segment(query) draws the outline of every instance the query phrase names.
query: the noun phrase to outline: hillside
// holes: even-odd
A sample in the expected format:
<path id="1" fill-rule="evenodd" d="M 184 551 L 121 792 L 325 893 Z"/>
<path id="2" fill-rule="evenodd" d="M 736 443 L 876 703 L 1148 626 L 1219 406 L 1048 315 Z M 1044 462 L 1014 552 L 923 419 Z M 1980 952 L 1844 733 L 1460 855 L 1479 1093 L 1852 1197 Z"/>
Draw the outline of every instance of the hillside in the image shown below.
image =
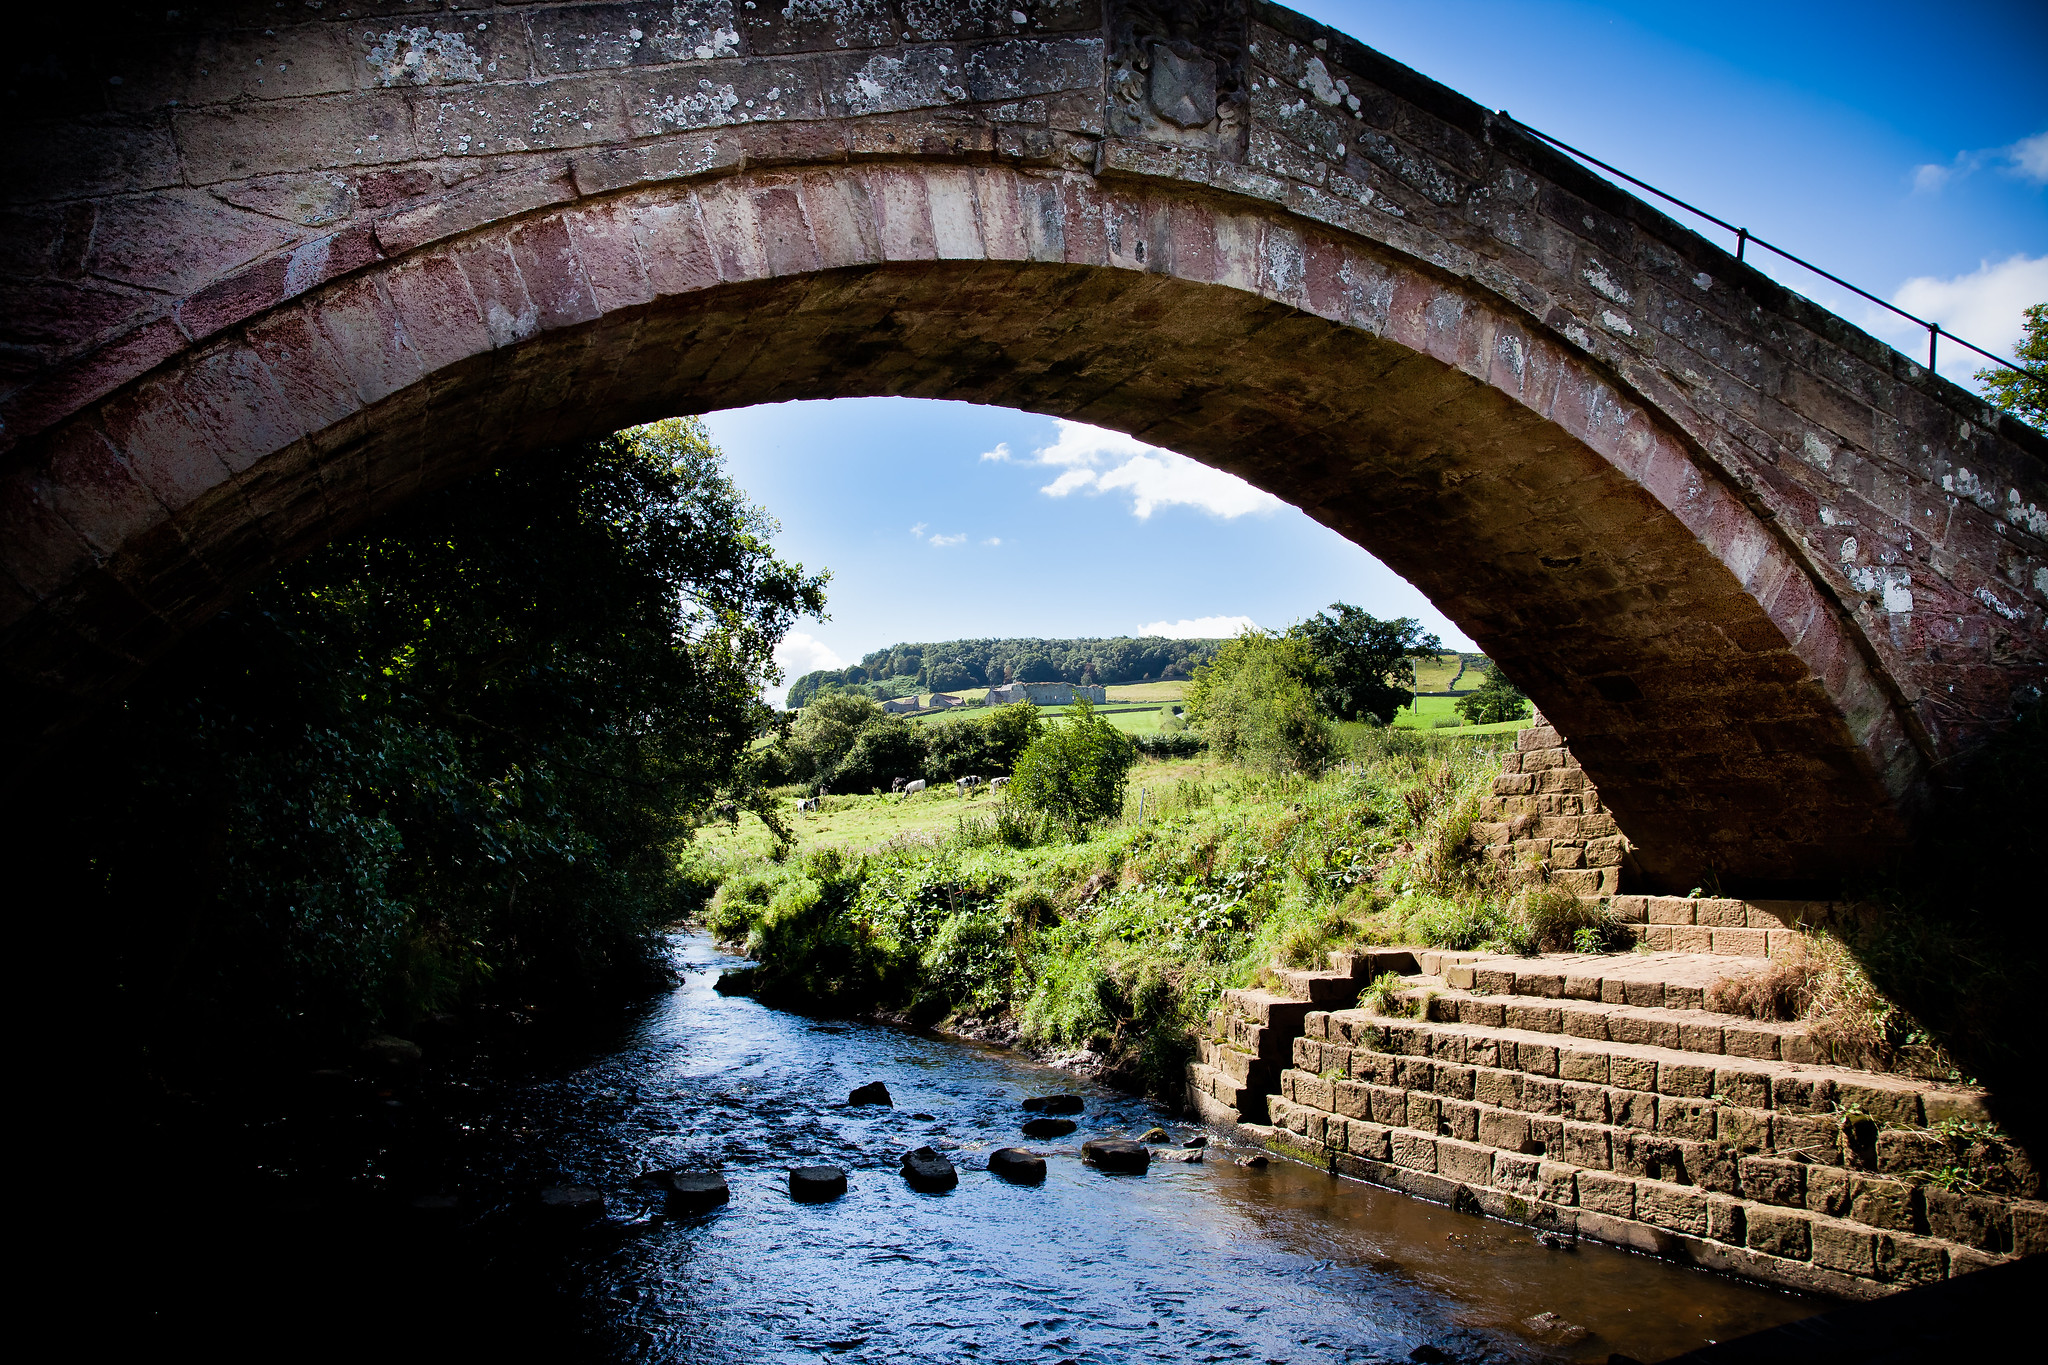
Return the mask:
<path id="1" fill-rule="evenodd" d="M 927 692 L 980 688 L 1012 681 L 1129 684 L 1188 679 L 1193 669 L 1213 656 L 1220 640 L 1115 637 L 1071 639 L 968 639 L 923 643 L 900 643 L 864 656 L 859 663 L 840 670 L 818 670 L 794 681 L 785 704 L 796 710 L 824 687 L 865 691 L 881 699 Z"/>

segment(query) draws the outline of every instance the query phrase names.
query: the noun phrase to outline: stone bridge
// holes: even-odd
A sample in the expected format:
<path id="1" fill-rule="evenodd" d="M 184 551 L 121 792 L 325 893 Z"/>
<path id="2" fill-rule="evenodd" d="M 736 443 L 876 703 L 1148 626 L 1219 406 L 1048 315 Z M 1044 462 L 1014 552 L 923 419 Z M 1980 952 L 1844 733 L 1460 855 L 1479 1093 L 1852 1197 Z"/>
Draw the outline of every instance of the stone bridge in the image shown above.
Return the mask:
<path id="1" fill-rule="evenodd" d="M 677 4 L 243 4 L 104 9 L 93 33 L 20 44 L 9 88 L 0 592 L 10 763 L 18 772 L 248 583 L 410 497 L 502 459 L 654 417 L 780 400 L 898 393 L 1004 405 L 1113 427 L 1246 477 L 1385 559 L 1462 625 L 1568 736 L 1654 890 L 1716 871 L 1729 888 L 1825 884 L 1905 832 L 1942 766 L 2006 723 L 2048 680 L 2048 442 L 1548 149 L 1517 125 L 1286 9 L 1238 0 L 692 0 Z"/>

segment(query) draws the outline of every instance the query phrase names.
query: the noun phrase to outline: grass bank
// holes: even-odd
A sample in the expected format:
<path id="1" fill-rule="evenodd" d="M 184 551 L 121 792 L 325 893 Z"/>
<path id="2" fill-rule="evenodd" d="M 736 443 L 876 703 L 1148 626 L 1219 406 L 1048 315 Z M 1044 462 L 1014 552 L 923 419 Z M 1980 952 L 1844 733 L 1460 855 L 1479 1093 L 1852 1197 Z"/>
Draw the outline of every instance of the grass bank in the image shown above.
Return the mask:
<path id="1" fill-rule="evenodd" d="M 704 919 L 723 940 L 742 945 L 760 963 L 739 986 L 771 1002 L 811 1009 L 900 1011 L 921 1024 L 974 1015 L 1042 1051 L 1089 1050 L 1121 1081 L 1163 1093 L 1177 1085 L 1192 1033 L 1223 989 L 1252 983 L 1276 961 L 1308 966 L 1337 944 L 1395 942 L 1516 948 L 1532 943 L 1527 907 L 1511 910 L 1466 837 L 1512 736 L 1450 737 L 1382 729 L 1350 736 L 1350 768 L 1319 778 L 1269 774 L 1207 762 L 1145 762 L 1134 771 L 1123 814 L 1075 843 L 997 798 L 961 799 L 950 787 L 909 797 L 828 797 L 817 814 L 800 816 L 792 845 L 747 822 L 698 833 L 690 873 L 710 894 Z"/>

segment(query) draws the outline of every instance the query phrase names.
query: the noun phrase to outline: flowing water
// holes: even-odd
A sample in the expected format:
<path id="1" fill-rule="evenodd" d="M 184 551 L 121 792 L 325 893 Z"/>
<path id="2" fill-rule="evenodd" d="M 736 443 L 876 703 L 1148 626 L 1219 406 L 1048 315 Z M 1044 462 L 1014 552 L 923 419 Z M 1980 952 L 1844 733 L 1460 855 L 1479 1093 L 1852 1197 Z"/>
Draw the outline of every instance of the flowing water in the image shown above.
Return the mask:
<path id="1" fill-rule="evenodd" d="M 482 1067 L 425 1092 L 251 1124 L 213 1154 L 259 1172 L 113 1233 L 124 1267 L 117 1299 L 147 1332 L 164 1340 L 292 1348 L 413 1346 L 522 1359 L 721 1362 L 900 1361 L 1400 1361 L 1427 1345 L 1456 1360 L 1604 1360 L 1614 1351 L 1648 1362 L 1831 1306 L 1588 1243 L 1567 1251 L 1541 1246 L 1530 1232 L 1282 1161 L 1247 1169 L 1215 1145 L 1200 1164 L 1156 1162 L 1144 1176 L 1107 1175 L 1079 1161 L 1080 1139 L 1166 1127 L 1177 1143 L 1201 1133 L 1159 1107 L 1001 1050 L 779 1012 L 710 989 L 726 959 L 702 936 L 675 938 L 683 983 L 567 1052 Z M 671 1216 L 632 1177 L 662 1167 L 724 1170 L 732 1199 L 711 1214 Z M 1077 1134 L 1036 1144 L 1018 1135 L 1024 1097 L 1066 1090 L 1087 1096 Z M 594 1225 L 556 1227 L 535 1212 L 533 1191 L 558 1180 L 603 1188 L 608 1212 Z M 901 1152 L 925 1143 L 950 1153 L 962 1176 L 950 1193 L 918 1194 L 897 1173 Z M 833 1204 L 796 1204 L 787 1193 L 787 1168 L 814 1163 L 847 1167 L 851 1189 Z M 988 1151 L 1024 1144 L 1048 1156 L 1043 1186 L 1011 1186 L 985 1171 Z M 895 1107 L 847 1107 L 848 1091 L 874 1079 L 889 1086 Z"/>

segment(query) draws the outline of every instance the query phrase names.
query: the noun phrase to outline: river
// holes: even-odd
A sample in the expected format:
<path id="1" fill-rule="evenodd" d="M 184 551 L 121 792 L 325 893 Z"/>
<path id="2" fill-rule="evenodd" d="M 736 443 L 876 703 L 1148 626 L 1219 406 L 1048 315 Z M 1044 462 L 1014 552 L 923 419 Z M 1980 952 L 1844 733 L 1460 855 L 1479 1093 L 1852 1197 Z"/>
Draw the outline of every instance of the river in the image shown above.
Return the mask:
<path id="1" fill-rule="evenodd" d="M 737 964 L 700 935 L 672 939 L 682 985 L 578 1035 L 386 1097 L 244 1119 L 184 1168 L 235 1168 L 122 1225 L 116 1317 L 159 1340 L 278 1349 L 401 1347 L 559 1360 L 732 1362 L 1057 1361 L 1403 1361 L 1426 1345 L 1452 1360 L 1604 1360 L 1614 1351 L 1648 1362 L 1831 1306 L 1593 1244 L 1554 1250 L 1520 1229 L 1279 1160 L 1249 1169 L 1215 1146 L 1199 1164 L 1156 1162 L 1144 1176 L 1107 1175 L 1079 1161 L 1080 1139 L 1167 1127 L 1177 1144 L 1202 1132 L 1156 1106 L 1007 1052 L 854 1021 L 815 1020 L 713 992 L 717 972 Z M 632 1177 L 661 1166 L 724 1170 L 732 1199 L 712 1214 L 671 1217 Z M 565 1229 L 534 1215 L 533 1191 L 563 1180 L 606 1190 L 608 1212 L 599 1223 Z M 1077 1134 L 1047 1143 L 1019 1137 L 1024 1097 L 1071 1090 L 1087 1097 Z M 913 1192 L 897 1171 L 901 1152 L 924 1143 L 948 1151 L 962 1172 L 958 1188 L 938 1196 Z M 838 1164 L 852 1172 L 848 1194 L 832 1204 L 796 1204 L 787 1193 L 788 1166 Z M 984 1170 L 988 1150 L 1026 1144 L 1049 1157 L 1043 1186 L 1009 1185 Z M 895 1108 L 847 1107 L 851 1089 L 880 1079 Z"/>

